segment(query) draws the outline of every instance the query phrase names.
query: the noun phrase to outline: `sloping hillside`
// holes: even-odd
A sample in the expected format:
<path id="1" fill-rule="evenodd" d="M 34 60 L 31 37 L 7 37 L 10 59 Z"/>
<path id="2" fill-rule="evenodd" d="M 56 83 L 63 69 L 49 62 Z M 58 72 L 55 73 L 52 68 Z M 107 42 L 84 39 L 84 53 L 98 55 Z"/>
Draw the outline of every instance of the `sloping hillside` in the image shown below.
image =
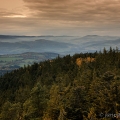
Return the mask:
<path id="1" fill-rule="evenodd" d="M 14 70 L 13 72 L 6 74 L 0 78 L 0 119 L 3 120 L 52 120 L 91 120 L 89 119 L 98 120 L 106 117 L 107 114 L 118 114 L 120 110 L 120 67 L 120 54 L 118 51 L 118 49 L 114 50 L 110 48 L 108 52 L 105 48 L 102 53 L 92 53 L 76 54 L 72 56 L 68 55 L 62 58 L 58 56 L 56 59 L 46 61 L 38 63 L 34 63 L 33 65 L 22 68 L 18 70 Z M 77 60 L 82 60 L 81 65 L 77 64 Z M 112 116 L 107 116 L 110 119 L 114 119 L 110 117 Z"/>

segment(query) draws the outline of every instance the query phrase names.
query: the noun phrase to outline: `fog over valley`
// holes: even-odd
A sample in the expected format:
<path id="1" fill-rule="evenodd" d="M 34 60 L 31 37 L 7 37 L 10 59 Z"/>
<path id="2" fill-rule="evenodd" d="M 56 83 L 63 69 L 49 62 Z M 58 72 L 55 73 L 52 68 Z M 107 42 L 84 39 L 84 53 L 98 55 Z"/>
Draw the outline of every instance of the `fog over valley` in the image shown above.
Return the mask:
<path id="1" fill-rule="evenodd" d="M 4 35 L 0 35 L 0 54 L 14 54 L 26 52 L 54 52 L 56 53 L 65 55 L 66 54 L 71 54 L 83 52 L 93 52 L 101 50 L 105 47 L 107 50 L 110 46 L 114 48 L 115 48 L 120 46 L 120 37 L 116 36 L 104 36 L 92 35 L 88 35 L 83 37 L 73 36 L 20 36 Z"/>

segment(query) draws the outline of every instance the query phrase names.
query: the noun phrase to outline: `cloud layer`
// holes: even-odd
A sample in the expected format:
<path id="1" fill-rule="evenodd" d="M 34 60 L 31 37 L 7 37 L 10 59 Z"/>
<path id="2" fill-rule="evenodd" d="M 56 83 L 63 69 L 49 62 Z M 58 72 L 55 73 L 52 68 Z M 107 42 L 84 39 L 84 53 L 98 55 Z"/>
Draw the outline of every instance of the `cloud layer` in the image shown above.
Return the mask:
<path id="1" fill-rule="evenodd" d="M 80 21 L 97 22 L 120 22 L 120 0 L 23 0 L 27 3 L 27 7 L 32 10 L 37 12 L 35 17 L 40 17 L 41 19 L 58 20 L 75 21 Z"/>
<path id="2" fill-rule="evenodd" d="M 16 10 L 14 10 L 0 9 L 0 25 L 1 27 L 5 26 L 4 27 L 3 31 L 10 29 L 14 31 L 16 30 L 24 32 L 28 31 L 28 34 L 33 32 L 34 35 L 34 33 L 47 34 L 55 34 L 53 33 L 60 35 L 65 34 L 69 34 L 78 35 L 79 33 L 84 34 L 107 34 L 112 33 L 116 35 L 117 35 L 119 30 L 120 30 L 120 0 L 23 0 L 24 5 L 20 8 L 16 8 Z M 16 16 L 18 17 L 13 17 Z"/>

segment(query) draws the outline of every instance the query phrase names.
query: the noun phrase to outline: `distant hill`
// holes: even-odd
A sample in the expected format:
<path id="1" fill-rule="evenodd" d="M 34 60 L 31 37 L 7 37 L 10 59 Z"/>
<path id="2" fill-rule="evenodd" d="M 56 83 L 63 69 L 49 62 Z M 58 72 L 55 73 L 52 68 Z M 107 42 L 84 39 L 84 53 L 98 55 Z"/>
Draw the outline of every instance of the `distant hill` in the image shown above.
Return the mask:
<path id="1" fill-rule="evenodd" d="M 105 36 L 91 35 L 87 35 L 87 36 L 76 38 L 72 40 L 71 39 L 71 43 L 75 44 L 81 47 L 83 52 L 93 52 L 97 50 L 97 51 L 101 50 L 105 47 L 107 49 L 109 49 L 110 46 L 114 48 L 118 47 L 119 49 L 120 47 L 120 37 L 116 36 Z"/>
<path id="2" fill-rule="evenodd" d="M 24 41 L 16 42 L 10 43 L 12 42 L 0 42 L 0 54 L 16 54 L 26 52 L 53 52 L 61 54 L 64 54 L 69 53 L 73 51 L 72 48 L 76 48 L 76 45 L 75 45 L 68 43 L 57 42 L 48 40 L 40 39 L 39 40 L 31 41 Z"/>
<path id="3" fill-rule="evenodd" d="M 91 35 L 87 35 L 82 37 L 76 36 L 49 36 L 51 35 L 45 36 L 23 36 L 5 35 L 0 35 L 0 54 L 16 54 L 26 52 L 54 52 L 60 54 L 67 55 L 65 54 L 70 54 L 72 55 L 76 53 L 84 52 L 93 52 L 101 50 L 105 47 L 107 49 L 109 49 L 110 46 L 114 48 L 117 46 L 119 49 L 120 45 L 120 37 L 118 36 L 105 36 Z"/>
<path id="4" fill-rule="evenodd" d="M 49 36 L 51 35 L 45 36 L 25 36 L 11 35 L 0 35 L 0 41 L 3 42 L 12 42 L 27 41 L 34 41 L 39 39 L 43 39 L 48 40 L 59 42 L 67 42 L 72 39 L 77 38 L 79 37 L 71 36 Z"/>

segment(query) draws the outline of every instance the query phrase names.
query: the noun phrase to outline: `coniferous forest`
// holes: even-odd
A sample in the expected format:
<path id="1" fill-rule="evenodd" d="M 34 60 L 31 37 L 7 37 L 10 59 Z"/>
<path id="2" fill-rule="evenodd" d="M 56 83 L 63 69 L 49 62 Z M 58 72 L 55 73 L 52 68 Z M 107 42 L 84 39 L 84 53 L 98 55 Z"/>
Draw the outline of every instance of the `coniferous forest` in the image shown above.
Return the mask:
<path id="1" fill-rule="evenodd" d="M 45 62 L 35 63 L 30 66 L 24 66 L 24 68 L 20 68 L 4 75 L 0 77 L 0 120 L 117 120 L 119 116 L 111 116 L 113 115 L 104 116 L 107 114 L 116 114 L 120 113 L 120 53 L 118 48 L 114 49 L 111 48 L 107 51 L 104 47 L 104 50 L 99 52 L 91 53 L 83 53 L 72 55 L 74 56 L 67 55 L 63 57 L 58 56 L 56 59 L 44 61 Z"/>

